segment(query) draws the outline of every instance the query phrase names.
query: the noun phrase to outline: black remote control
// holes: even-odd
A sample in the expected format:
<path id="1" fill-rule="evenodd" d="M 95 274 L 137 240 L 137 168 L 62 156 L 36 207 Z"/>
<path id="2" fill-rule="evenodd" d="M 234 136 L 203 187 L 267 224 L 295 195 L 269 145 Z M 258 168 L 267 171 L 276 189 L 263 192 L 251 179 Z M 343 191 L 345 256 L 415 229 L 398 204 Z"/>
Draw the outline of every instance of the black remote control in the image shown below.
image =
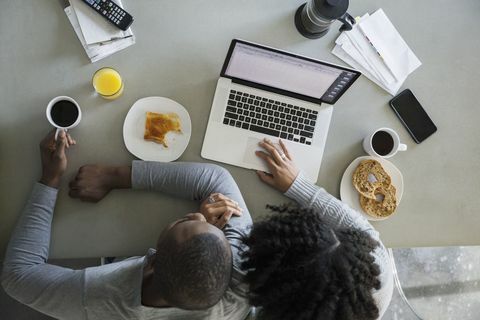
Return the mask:
<path id="1" fill-rule="evenodd" d="M 120 29 L 124 31 L 128 29 L 133 22 L 133 17 L 114 2 L 110 0 L 82 0 L 98 13 L 111 23 Z"/>

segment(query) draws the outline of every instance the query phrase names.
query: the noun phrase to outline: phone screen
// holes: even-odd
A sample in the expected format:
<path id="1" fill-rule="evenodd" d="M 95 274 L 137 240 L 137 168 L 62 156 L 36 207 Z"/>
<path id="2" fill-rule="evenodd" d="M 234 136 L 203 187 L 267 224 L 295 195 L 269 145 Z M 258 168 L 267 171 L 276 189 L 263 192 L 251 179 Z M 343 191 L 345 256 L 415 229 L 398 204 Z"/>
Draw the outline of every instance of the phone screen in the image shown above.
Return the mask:
<path id="1" fill-rule="evenodd" d="M 391 106 L 404 125 L 405 126 L 416 143 L 420 143 L 432 134 L 437 131 L 437 128 L 422 106 L 410 90 L 406 89 L 399 94 L 390 101 Z"/>

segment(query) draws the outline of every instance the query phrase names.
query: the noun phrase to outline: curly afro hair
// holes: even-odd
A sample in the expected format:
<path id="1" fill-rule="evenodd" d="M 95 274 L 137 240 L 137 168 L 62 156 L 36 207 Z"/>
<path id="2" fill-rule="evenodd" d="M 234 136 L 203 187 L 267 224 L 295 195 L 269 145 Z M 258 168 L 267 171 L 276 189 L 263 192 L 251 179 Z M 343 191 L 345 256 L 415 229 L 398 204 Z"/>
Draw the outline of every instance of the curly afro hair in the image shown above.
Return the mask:
<path id="1" fill-rule="evenodd" d="M 379 244 L 365 232 L 351 228 L 333 228 L 325 223 L 320 216 L 311 210 L 290 205 L 266 206 L 275 214 L 260 222 L 255 223 L 250 234 L 244 241 L 249 249 L 243 252 L 243 266 L 247 272 L 246 278 L 250 288 L 250 302 L 255 306 L 261 307 L 259 311 L 259 318 L 273 320 L 334 319 L 338 320 L 349 319 L 362 320 L 377 319 L 380 313 L 372 296 L 373 289 L 379 289 L 381 285 L 378 279 L 380 271 L 371 253 Z"/>

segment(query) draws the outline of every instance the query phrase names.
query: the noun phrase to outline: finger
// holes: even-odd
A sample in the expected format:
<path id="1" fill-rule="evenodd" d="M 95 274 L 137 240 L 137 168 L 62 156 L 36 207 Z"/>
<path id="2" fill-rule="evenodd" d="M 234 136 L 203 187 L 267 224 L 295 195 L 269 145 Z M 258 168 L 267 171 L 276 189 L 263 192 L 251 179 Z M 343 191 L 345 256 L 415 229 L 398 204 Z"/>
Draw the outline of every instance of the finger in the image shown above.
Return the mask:
<path id="1" fill-rule="evenodd" d="M 215 198 L 213 199 L 225 200 L 229 200 L 236 204 L 237 205 L 238 205 L 240 204 L 236 201 L 220 193 L 214 193 L 210 195 L 212 196 L 211 197 Z"/>
<path id="2" fill-rule="evenodd" d="M 101 199 L 98 198 L 93 196 L 92 194 L 87 191 L 78 189 L 72 189 L 69 191 L 69 195 L 70 197 L 79 199 L 83 202 L 89 202 L 96 203 L 100 201 Z"/>
<path id="3" fill-rule="evenodd" d="M 260 146 L 261 146 L 268 151 L 275 161 L 275 162 L 279 164 L 282 163 L 283 160 L 278 151 L 271 141 L 267 139 L 264 139 L 264 140 L 260 142 Z"/>
<path id="4" fill-rule="evenodd" d="M 232 212 L 230 211 L 228 211 L 220 217 L 217 222 L 216 225 L 218 228 L 223 229 L 228 222 L 232 216 Z"/>
<path id="5" fill-rule="evenodd" d="M 40 143 L 40 146 L 43 148 L 48 148 L 54 141 L 54 140 L 56 129 L 52 129 L 44 138 Z"/>
<path id="6" fill-rule="evenodd" d="M 207 207 L 213 207 L 213 208 L 230 206 L 239 210 L 243 210 L 236 202 L 228 198 L 226 198 L 226 199 L 218 201 L 217 201 L 214 203 L 207 205 Z"/>
<path id="7" fill-rule="evenodd" d="M 279 143 L 282 149 L 282 150 L 288 159 L 292 161 L 293 160 L 290 154 L 288 149 L 287 149 L 286 145 L 281 138 L 280 140 L 279 138 Z"/>
<path id="8" fill-rule="evenodd" d="M 66 134 L 64 130 L 61 130 L 59 133 L 56 143 L 55 154 L 60 157 L 63 157 L 65 154 L 65 149 L 67 146 L 67 139 Z"/>
<path id="9" fill-rule="evenodd" d="M 66 134 L 66 138 L 67 142 L 66 147 L 68 148 L 75 143 L 74 142 L 74 141 L 69 134 Z"/>
<path id="10" fill-rule="evenodd" d="M 271 172 L 277 171 L 278 167 L 277 163 L 274 161 L 270 155 L 262 151 L 256 151 L 255 154 L 259 157 L 265 161 L 268 168 Z"/>
<path id="11" fill-rule="evenodd" d="M 238 209 L 240 208 L 229 206 L 224 206 L 220 207 L 208 208 L 207 211 L 209 216 L 213 216 L 218 217 L 222 215 L 227 211 L 232 211 L 233 214 L 237 216 L 241 216 L 242 214 L 241 210 Z"/>
<path id="12" fill-rule="evenodd" d="M 271 186 L 274 186 L 275 182 L 272 176 L 262 171 L 256 171 L 257 174 L 260 179 L 267 184 Z"/>
<path id="13" fill-rule="evenodd" d="M 69 182 L 69 187 L 70 189 L 74 189 L 78 187 L 77 182 L 76 180 L 73 180 Z"/>
<path id="14" fill-rule="evenodd" d="M 79 198 L 80 196 L 80 191 L 77 189 L 72 189 L 72 187 L 69 191 L 69 193 L 68 193 L 71 198 Z"/>
<path id="15" fill-rule="evenodd" d="M 207 204 L 211 204 L 215 203 L 218 196 L 218 194 L 217 193 L 213 193 L 209 195 L 204 201 L 206 201 Z"/>
<path id="16" fill-rule="evenodd" d="M 70 134 L 67 134 L 67 140 L 69 145 L 75 145 L 76 143 L 76 141 L 72 138 Z"/>

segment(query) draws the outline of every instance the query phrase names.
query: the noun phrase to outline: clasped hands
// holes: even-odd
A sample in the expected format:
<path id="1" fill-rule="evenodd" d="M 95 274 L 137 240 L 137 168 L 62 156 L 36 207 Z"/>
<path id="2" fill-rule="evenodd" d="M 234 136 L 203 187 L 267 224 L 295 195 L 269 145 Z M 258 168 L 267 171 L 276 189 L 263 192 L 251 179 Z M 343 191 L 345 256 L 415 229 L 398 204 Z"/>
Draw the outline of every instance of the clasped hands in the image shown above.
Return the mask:
<path id="1" fill-rule="evenodd" d="M 97 202 L 104 198 L 112 190 L 118 188 L 131 188 L 131 167 L 114 167 L 94 165 L 87 165 L 80 168 L 76 176 L 69 184 L 70 189 L 69 195 L 82 201 Z M 298 171 L 288 150 L 282 140 L 278 140 L 281 150 L 276 148 L 272 141 L 266 139 L 260 142 L 260 146 L 267 152 L 257 150 L 256 155 L 265 161 L 270 173 L 257 170 L 257 174 L 262 181 L 283 193 L 287 191 L 298 175 Z M 42 167 L 42 176 L 39 183 L 55 188 L 59 187 L 61 179 L 67 167 L 67 159 L 66 152 L 70 146 L 75 145 L 76 141 L 62 129 L 55 142 L 55 129 L 44 138 L 40 144 Z M 237 202 L 220 193 L 213 193 L 201 202 L 200 211 L 205 217 L 207 221 L 221 229 L 226 225 L 232 216 L 241 216 L 243 210 Z"/>

